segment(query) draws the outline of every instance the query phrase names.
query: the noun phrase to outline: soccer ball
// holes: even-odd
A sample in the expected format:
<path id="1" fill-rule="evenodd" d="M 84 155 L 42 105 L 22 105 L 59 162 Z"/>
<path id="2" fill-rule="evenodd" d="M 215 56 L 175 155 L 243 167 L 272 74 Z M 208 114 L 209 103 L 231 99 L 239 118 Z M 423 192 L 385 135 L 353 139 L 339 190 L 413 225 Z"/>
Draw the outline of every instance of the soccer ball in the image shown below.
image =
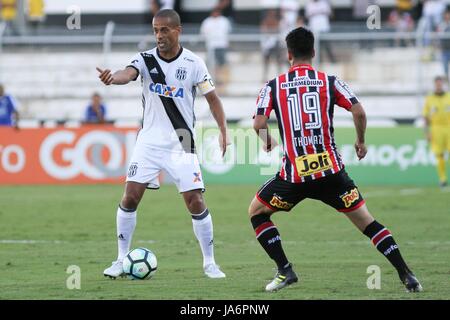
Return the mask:
<path id="1" fill-rule="evenodd" d="M 123 270 L 126 275 L 133 279 L 140 279 L 138 280 L 150 279 L 155 273 L 157 269 L 157 259 L 154 253 L 148 249 L 144 248 L 136 248 L 129 251 L 124 259 L 123 264 Z"/>

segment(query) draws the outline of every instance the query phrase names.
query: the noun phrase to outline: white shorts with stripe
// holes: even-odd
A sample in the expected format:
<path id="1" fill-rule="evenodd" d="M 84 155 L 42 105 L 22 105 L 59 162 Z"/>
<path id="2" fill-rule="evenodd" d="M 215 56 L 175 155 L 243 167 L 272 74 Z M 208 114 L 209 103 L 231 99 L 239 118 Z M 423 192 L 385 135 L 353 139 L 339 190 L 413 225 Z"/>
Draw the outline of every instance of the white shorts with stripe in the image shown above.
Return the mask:
<path id="1" fill-rule="evenodd" d="M 141 145 L 136 145 L 129 164 L 126 181 L 139 182 L 137 183 L 147 184 L 147 188 L 152 189 L 158 189 L 160 185 L 159 178 L 161 171 L 165 171 L 173 180 L 177 187 L 180 193 L 186 192 L 192 190 L 200 189 L 204 190 L 204 185 L 198 158 L 196 154 L 181 152 L 173 152 L 165 150 L 148 147 Z"/>

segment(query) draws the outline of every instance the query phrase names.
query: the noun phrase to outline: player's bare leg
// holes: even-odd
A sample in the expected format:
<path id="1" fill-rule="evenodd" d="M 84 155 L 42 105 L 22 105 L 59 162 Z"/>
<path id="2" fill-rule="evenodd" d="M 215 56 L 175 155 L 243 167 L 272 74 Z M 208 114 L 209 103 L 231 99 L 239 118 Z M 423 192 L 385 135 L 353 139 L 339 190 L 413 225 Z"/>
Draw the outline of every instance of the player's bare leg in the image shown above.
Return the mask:
<path id="1" fill-rule="evenodd" d="M 225 278 L 226 276 L 220 269 L 218 265 L 216 264 L 214 256 L 213 229 L 212 219 L 208 209 L 203 198 L 202 191 L 198 189 L 196 190 L 189 191 L 182 193 L 186 206 L 191 214 L 194 233 L 199 242 L 203 257 L 203 266 L 205 274 L 206 275 L 211 278 Z"/>
<path id="2" fill-rule="evenodd" d="M 121 201 L 117 210 L 117 215 L 116 219 L 117 227 L 118 255 L 117 260 L 112 263 L 112 266 L 104 270 L 104 275 L 114 279 L 119 276 L 123 276 L 122 263 L 123 259 L 130 249 L 131 242 L 136 224 L 136 212 L 139 204 L 146 189 L 147 184 L 138 183 L 130 181 L 126 183 L 124 193 Z"/>
<path id="3" fill-rule="evenodd" d="M 252 225 L 255 231 L 257 239 L 270 258 L 274 260 L 277 265 L 278 270 L 273 280 L 265 288 L 266 291 L 277 291 L 299 280 L 287 258 L 282 247 L 280 235 L 276 227 L 272 222 L 270 218 L 275 211 L 263 204 L 255 196 L 250 205 L 248 211 Z"/>
<path id="4" fill-rule="evenodd" d="M 364 203 L 360 208 L 345 214 L 355 226 L 363 233 L 370 238 L 375 247 L 383 254 L 396 269 L 402 282 L 405 286 L 408 292 L 417 292 L 422 291 L 422 286 L 402 258 L 399 247 L 392 236 L 389 230 L 375 220 L 368 210 L 366 205 Z"/>

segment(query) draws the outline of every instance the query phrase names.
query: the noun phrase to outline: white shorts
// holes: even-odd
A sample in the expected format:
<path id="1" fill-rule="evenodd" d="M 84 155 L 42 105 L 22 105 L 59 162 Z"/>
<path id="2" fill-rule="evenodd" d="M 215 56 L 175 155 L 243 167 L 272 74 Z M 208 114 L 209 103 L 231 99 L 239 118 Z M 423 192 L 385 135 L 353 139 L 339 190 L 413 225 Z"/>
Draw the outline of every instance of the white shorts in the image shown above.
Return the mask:
<path id="1" fill-rule="evenodd" d="M 204 190 L 204 185 L 197 154 L 172 152 L 148 147 L 140 146 L 134 149 L 128 169 L 126 181 L 136 182 L 146 184 L 148 189 L 158 189 L 160 185 L 159 182 L 159 173 L 163 170 L 172 178 L 180 193 L 198 189 Z"/>

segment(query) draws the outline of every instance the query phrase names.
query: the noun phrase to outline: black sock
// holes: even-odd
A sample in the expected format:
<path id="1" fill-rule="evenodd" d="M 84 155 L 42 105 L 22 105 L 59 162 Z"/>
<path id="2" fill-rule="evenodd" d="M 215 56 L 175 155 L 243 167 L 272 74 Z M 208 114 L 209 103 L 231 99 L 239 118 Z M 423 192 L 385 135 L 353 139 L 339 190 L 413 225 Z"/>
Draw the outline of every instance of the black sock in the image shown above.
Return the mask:
<path id="1" fill-rule="evenodd" d="M 251 222 L 255 231 L 257 239 L 261 245 L 270 257 L 270 258 L 274 260 L 277 265 L 278 269 L 281 270 L 288 268 L 290 265 L 284 252 L 281 244 L 281 240 L 280 235 L 275 225 L 271 221 L 269 216 L 265 214 L 259 214 L 251 218 Z"/>
<path id="2" fill-rule="evenodd" d="M 389 230 L 382 225 L 376 221 L 374 221 L 368 225 L 364 231 L 365 235 L 370 238 L 373 244 L 390 262 L 396 269 L 398 273 L 401 278 L 407 273 L 411 272 L 402 257 L 398 246 L 391 234 Z"/>

